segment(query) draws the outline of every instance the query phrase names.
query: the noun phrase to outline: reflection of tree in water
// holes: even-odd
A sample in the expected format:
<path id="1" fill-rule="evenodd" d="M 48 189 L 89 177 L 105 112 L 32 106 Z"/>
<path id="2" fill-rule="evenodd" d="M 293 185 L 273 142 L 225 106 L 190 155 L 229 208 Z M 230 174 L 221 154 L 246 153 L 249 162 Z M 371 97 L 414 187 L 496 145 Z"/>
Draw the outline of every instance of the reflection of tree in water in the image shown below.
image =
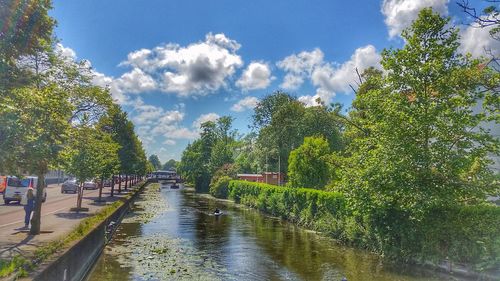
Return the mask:
<path id="1" fill-rule="evenodd" d="M 197 250 L 204 252 L 212 258 L 216 262 L 219 264 L 226 264 L 223 259 L 225 258 L 225 249 L 230 243 L 230 239 L 231 217 L 227 216 L 216 217 L 212 215 L 213 211 L 218 207 L 221 208 L 215 200 L 211 200 L 199 197 L 194 197 L 192 202 L 197 205 L 195 207 L 201 212 L 196 212 L 193 221 L 195 227 L 194 240 L 194 245 Z"/>
<path id="2" fill-rule="evenodd" d="M 258 245 L 275 261 L 306 280 L 340 280 L 344 275 L 349 280 L 382 280 L 386 281 L 397 280 L 431 280 L 427 274 L 412 270 L 411 274 L 416 276 L 406 276 L 387 270 L 378 256 L 336 244 L 330 238 L 322 237 L 312 232 L 303 230 L 292 224 L 278 219 L 267 217 L 253 210 L 243 210 L 238 213 L 241 214 L 241 223 L 252 224 L 242 234 L 249 237 L 254 236 Z M 404 269 L 398 268 L 392 268 L 399 271 Z"/>

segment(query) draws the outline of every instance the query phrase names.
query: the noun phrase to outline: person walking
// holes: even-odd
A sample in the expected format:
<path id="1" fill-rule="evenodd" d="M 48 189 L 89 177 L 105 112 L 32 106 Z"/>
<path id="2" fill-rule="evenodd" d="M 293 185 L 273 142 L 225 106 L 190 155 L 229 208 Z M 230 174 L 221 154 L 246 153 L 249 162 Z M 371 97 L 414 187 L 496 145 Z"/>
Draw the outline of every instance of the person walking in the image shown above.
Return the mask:
<path id="1" fill-rule="evenodd" d="M 25 228 L 28 228 L 30 222 L 31 214 L 34 208 L 35 198 L 34 190 L 33 187 L 28 187 L 28 189 L 25 195 L 24 201 L 25 218 L 24 223 L 25 221 Z"/>

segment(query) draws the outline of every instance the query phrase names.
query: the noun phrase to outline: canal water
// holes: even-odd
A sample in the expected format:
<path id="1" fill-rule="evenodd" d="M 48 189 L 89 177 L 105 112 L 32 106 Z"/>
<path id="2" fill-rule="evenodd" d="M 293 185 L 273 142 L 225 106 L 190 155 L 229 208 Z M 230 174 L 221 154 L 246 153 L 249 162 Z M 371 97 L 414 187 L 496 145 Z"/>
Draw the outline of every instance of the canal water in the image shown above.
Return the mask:
<path id="1" fill-rule="evenodd" d="M 108 244 L 88 278 L 89 281 L 118 280 L 285 280 L 353 280 L 458 280 L 447 276 L 440 276 L 434 273 L 413 268 L 387 265 L 377 256 L 364 251 L 338 245 L 334 240 L 303 229 L 285 221 L 264 215 L 258 211 L 238 206 L 230 202 L 215 200 L 207 196 L 199 195 L 188 189 L 171 189 L 167 186 L 150 185 L 136 202 L 132 212 L 125 218 L 117 230 L 112 242 Z M 223 216 L 215 217 L 211 212 L 217 207 L 223 211 Z"/>

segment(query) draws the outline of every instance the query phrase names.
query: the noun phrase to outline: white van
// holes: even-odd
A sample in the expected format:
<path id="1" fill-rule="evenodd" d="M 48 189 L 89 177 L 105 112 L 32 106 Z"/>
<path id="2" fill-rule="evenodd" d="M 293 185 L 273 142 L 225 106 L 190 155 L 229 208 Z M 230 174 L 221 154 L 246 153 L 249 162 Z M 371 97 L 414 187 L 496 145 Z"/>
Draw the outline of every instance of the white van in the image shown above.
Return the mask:
<path id="1" fill-rule="evenodd" d="M 29 176 L 31 177 L 20 178 L 9 176 L 7 178 L 7 182 L 5 190 L 3 194 L 3 199 L 5 204 L 9 204 L 12 201 L 16 201 L 20 203 L 22 196 L 28 191 L 28 187 L 32 187 L 36 190 L 38 179 L 38 177 Z M 45 202 L 47 197 L 46 187 L 47 186 L 45 182 L 43 192 L 42 202 Z"/>

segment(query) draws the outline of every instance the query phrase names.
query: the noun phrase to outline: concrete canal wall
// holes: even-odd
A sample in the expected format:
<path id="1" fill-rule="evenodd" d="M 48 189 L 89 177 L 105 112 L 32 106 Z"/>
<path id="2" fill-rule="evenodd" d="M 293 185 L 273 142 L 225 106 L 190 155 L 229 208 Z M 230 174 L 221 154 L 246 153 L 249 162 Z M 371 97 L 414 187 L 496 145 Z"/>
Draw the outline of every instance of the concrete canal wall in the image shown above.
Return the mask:
<path id="1" fill-rule="evenodd" d="M 91 269 L 94 264 L 97 260 L 105 246 L 107 241 L 110 239 L 113 233 L 125 214 L 129 211 L 132 204 L 139 194 L 148 183 L 146 182 L 121 206 L 78 242 L 77 242 L 56 259 L 43 267 L 37 272 L 33 280 L 40 281 L 79 281 L 84 279 Z"/>

